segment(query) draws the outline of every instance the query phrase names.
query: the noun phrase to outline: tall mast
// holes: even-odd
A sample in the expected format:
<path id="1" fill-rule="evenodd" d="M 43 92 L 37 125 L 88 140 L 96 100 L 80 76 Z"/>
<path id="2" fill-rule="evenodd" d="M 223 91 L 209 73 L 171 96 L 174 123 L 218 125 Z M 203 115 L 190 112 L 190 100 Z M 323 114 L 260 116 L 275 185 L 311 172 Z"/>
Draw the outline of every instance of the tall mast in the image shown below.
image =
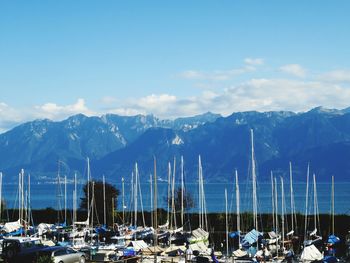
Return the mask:
<path id="1" fill-rule="evenodd" d="M 87 158 L 87 203 L 88 219 L 90 216 L 90 161 L 88 156 Z"/>
<path id="2" fill-rule="evenodd" d="M 94 219 L 94 200 L 95 202 L 94 198 L 95 200 L 94 196 L 94 192 L 95 182 L 92 182 L 92 191 L 91 206 L 91 210 L 92 214 L 91 221 L 91 227 L 93 227 Z"/>
<path id="3" fill-rule="evenodd" d="M 253 129 L 251 129 L 251 156 L 252 174 L 253 192 L 253 207 L 254 227 L 257 231 L 258 229 L 257 210 L 257 193 L 256 174 L 255 160 L 254 145 L 254 136 Z"/>
<path id="4" fill-rule="evenodd" d="M 292 164 L 293 163 L 289 162 L 289 166 L 290 180 L 290 200 L 291 214 L 291 218 L 292 230 L 294 230 L 294 222 L 295 208 L 294 201 L 293 184 L 293 179 L 292 168 Z"/>
<path id="5" fill-rule="evenodd" d="M 20 221 L 21 218 L 21 190 L 22 192 L 21 185 L 21 173 L 19 173 L 18 178 L 18 215 Z"/>
<path id="6" fill-rule="evenodd" d="M 134 217 L 135 227 L 137 227 L 137 203 L 138 199 L 137 201 L 138 193 L 137 189 L 138 183 L 138 166 L 136 162 L 135 164 L 135 174 L 134 191 Z"/>
<path id="7" fill-rule="evenodd" d="M 154 203 L 154 219 L 153 221 L 155 231 L 158 227 L 158 223 L 157 206 L 157 180 L 156 163 L 156 159 L 154 156 L 154 199 L 153 197 Z M 155 245 L 157 245 L 157 238 L 155 238 Z"/>
<path id="8" fill-rule="evenodd" d="M 76 205 L 77 199 L 77 174 L 75 171 L 74 178 L 74 184 L 73 201 L 73 223 L 77 221 L 77 203 Z"/>
<path id="9" fill-rule="evenodd" d="M 273 174 L 272 170 L 270 174 L 271 178 L 271 196 L 272 210 L 273 226 L 273 231 L 276 231 L 275 220 L 275 207 L 274 190 L 274 183 L 273 178 Z"/>
<path id="10" fill-rule="evenodd" d="M 1 222 L 2 214 L 2 179 L 3 175 L 1 171 L 0 174 L 0 220 Z"/>
<path id="11" fill-rule="evenodd" d="M 176 158 L 174 157 L 173 169 L 172 186 L 172 209 L 174 221 L 174 229 L 178 228 L 177 227 L 176 217 L 175 200 L 175 184 L 176 168 Z"/>
<path id="12" fill-rule="evenodd" d="M 103 207 L 104 211 L 103 209 L 104 213 L 104 224 L 106 227 L 106 196 L 105 181 L 105 177 L 103 174 Z"/>
<path id="13" fill-rule="evenodd" d="M 334 236 L 335 230 L 334 218 L 335 212 L 334 197 L 334 176 L 332 176 L 332 233 Z"/>
<path id="14" fill-rule="evenodd" d="M 304 234 L 304 240 L 306 240 L 307 232 L 307 225 L 308 209 L 308 200 L 309 196 L 308 198 L 309 190 L 309 179 L 310 167 L 308 163 L 307 171 L 306 188 L 306 193 L 305 197 L 306 195 L 305 206 L 305 218 L 304 227 L 305 225 Z"/>
<path id="15" fill-rule="evenodd" d="M 28 176 L 28 201 L 27 205 L 28 215 L 28 226 L 29 226 L 31 218 L 32 218 L 31 215 L 31 177 L 29 173 Z M 33 222 L 32 222 L 33 224 L 35 223 Z"/>
<path id="16" fill-rule="evenodd" d="M 115 206 L 114 203 L 114 199 L 112 196 L 111 200 L 112 208 L 111 212 L 112 210 L 112 228 L 114 228 L 114 220 L 115 222 L 114 216 L 114 212 L 115 208 L 114 210 Z"/>
<path id="17" fill-rule="evenodd" d="M 281 203 L 281 216 L 282 232 L 282 245 L 284 250 L 284 243 L 285 237 L 284 233 L 285 229 L 285 225 L 283 224 L 285 224 L 284 215 L 285 206 L 284 201 L 285 203 L 284 188 L 284 184 L 282 176 L 280 179 L 281 181 L 281 200 L 282 198 Z"/>
<path id="18" fill-rule="evenodd" d="M 202 208 L 201 191 L 201 161 L 201 157 L 199 154 L 198 161 L 198 192 L 198 196 L 199 212 L 199 216 L 198 214 L 199 220 L 199 228 L 202 228 Z"/>
<path id="19" fill-rule="evenodd" d="M 239 237 L 239 244 L 240 242 L 240 195 L 238 179 L 238 173 L 236 168 L 235 173 L 236 188 L 235 186 L 236 193 L 236 208 L 237 224 L 237 230 Z"/>
<path id="20" fill-rule="evenodd" d="M 169 161 L 168 163 L 168 187 L 167 204 L 167 220 L 170 224 L 170 199 L 171 201 L 170 197 L 170 193 L 171 177 L 171 165 Z"/>
<path id="21" fill-rule="evenodd" d="M 150 214 L 152 215 L 153 211 L 153 194 L 152 179 L 152 175 L 151 173 L 149 178 L 150 188 L 150 206 L 151 204 Z M 151 223 L 152 227 L 154 225 L 153 220 L 154 219 L 153 216 L 151 216 Z"/>
<path id="22" fill-rule="evenodd" d="M 21 172 L 22 176 L 21 174 L 21 217 L 23 220 L 24 214 L 24 171 L 22 168 Z"/>
<path id="23" fill-rule="evenodd" d="M 181 156 L 181 223 L 182 227 L 184 223 L 184 163 L 183 156 Z"/>
<path id="24" fill-rule="evenodd" d="M 227 202 L 228 204 L 227 195 L 227 190 L 225 187 L 225 214 L 226 230 L 226 254 L 228 258 L 228 206 Z"/>
<path id="25" fill-rule="evenodd" d="M 313 197 L 314 201 L 313 199 L 314 203 L 314 228 L 316 231 L 317 227 L 317 202 L 316 195 L 317 197 L 316 192 L 316 181 L 315 174 L 313 174 L 313 183 L 314 199 Z"/>
<path id="26" fill-rule="evenodd" d="M 125 224 L 125 198 L 124 183 L 124 177 L 122 177 L 122 211 L 123 215 L 122 213 L 123 219 L 123 224 Z"/>
<path id="27" fill-rule="evenodd" d="M 275 198 L 275 218 L 276 230 L 275 230 L 278 235 L 279 228 L 278 213 L 278 196 L 277 183 L 277 179 L 278 178 L 274 177 L 274 182 Z"/>
<path id="28" fill-rule="evenodd" d="M 154 213 L 153 226 L 155 231 L 154 232 L 154 239 L 153 237 L 154 243 L 154 263 L 157 263 L 157 255 L 155 252 L 156 247 L 158 244 L 157 230 L 158 226 L 157 209 L 157 181 L 156 164 L 156 159 L 154 155 Z"/>
<path id="29" fill-rule="evenodd" d="M 64 179 L 64 186 L 65 184 L 64 193 L 64 216 L 65 218 L 64 223 L 67 224 L 67 176 L 65 176 Z"/>

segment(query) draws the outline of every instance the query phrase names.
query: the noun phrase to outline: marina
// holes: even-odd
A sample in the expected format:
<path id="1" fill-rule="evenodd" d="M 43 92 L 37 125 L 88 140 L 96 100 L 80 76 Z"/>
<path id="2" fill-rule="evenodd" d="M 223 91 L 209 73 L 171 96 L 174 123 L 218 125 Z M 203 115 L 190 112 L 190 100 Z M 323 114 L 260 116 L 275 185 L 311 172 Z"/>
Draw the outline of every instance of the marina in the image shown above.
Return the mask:
<path id="1" fill-rule="evenodd" d="M 159 195 L 156 158 L 154 161 L 154 172 L 149 179 L 149 194 L 145 195 L 145 187 L 141 188 L 138 166 L 136 162 L 132 175 L 130 194 L 126 199 L 125 180 L 121 180 L 122 188 L 121 194 L 115 190 L 111 203 L 105 200 L 112 188 L 103 178 L 102 182 L 94 181 L 91 176 L 89 159 L 87 159 L 87 183 L 84 187 L 84 196 L 80 198 L 82 202 L 78 210 L 78 189 L 76 175 L 72 192 L 72 208 L 67 207 L 67 178 L 58 174 L 57 181 L 60 195 L 56 196 L 59 209 L 50 211 L 58 216 L 46 222 L 37 223 L 41 215 L 48 214 L 46 210 L 34 210 L 31 205 L 31 188 L 30 175 L 21 170 L 18 177 L 17 208 L 2 210 L 1 218 L 9 217 L 1 227 L 2 257 L 7 262 L 23 262 L 29 258 L 21 255 L 30 248 L 36 252 L 25 252 L 38 260 L 49 252 L 56 259 L 55 253 L 76 256 L 80 263 L 86 262 L 210 262 L 331 262 L 345 260 L 349 256 L 350 234 L 349 215 L 335 215 L 335 184 L 332 176 L 329 192 L 330 208 L 329 213 L 320 213 L 319 206 L 316 176 L 307 169 L 304 202 L 304 213 L 295 207 L 300 198 L 295 199 L 292 163 L 289 164 L 289 185 L 285 185 L 283 177 L 278 178 L 271 172 L 269 200 L 260 199 L 260 193 L 256 174 L 253 130 L 251 130 L 250 169 L 251 198 L 247 202 L 251 203 L 252 209 L 244 208 L 238 170 L 235 171 L 234 182 L 231 186 L 231 201 L 229 201 L 227 188 L 216 194 L 216 198 L 222 197 L 221 202 L 225 211 L 216 212 L 208 211 L 207 207 L 208 203 L 201 158 L 198 156 L 198 170 L 197 197 L 187 194 L 187 186 L 184 181 L 184 160 L 180 158 L 180 168 L 177 174 L 175 157 L 173 164 L 169 162 L 166 194 Z M 122 209 L 117 210 L 114 202 L 119 193 Z M 143 205 L 144 199 L 148 199 L 150 207 L 146 210 Z M 107 203 L 112 205 L 112 210 L 107 214 Z M 165 205 L 159 201 L 165 197 Z M 196 198 L 196 207 L 193 202 L 192 198 Z M 0 192 L 5 187 L 1 183 Z M 264 203 L 271 203 L 265 208 Z M 177 189 L 175 181 L 179 181 Z M 82 209 L 85 203 L 86 209 Z"/>

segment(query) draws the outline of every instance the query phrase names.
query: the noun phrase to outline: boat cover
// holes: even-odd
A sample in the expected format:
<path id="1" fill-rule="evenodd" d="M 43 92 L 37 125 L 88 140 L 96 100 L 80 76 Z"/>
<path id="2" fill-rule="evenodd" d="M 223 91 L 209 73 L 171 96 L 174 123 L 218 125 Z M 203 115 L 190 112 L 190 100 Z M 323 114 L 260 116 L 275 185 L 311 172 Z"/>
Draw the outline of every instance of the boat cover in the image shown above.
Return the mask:
<path id="1" fill-rule="evenodd" d="M 314 245 L 311 245 L 304 248 L 300 258 L 303 261 L 309 261 L 311 262 L 317 260 L 321 260 L 323 259 L 323 255 L 321 253 Z"/>
<path id="2" fill-rule="evenodd" d="M 327 243 L 332 244 L 336 244 L 340 242 L 340 240 L 337 236 L 333 235 L 330 235 L 328 238 Z"/>
<path id="3" fill-rule="evenodd" d="M 330 263 L 334 263 L 338 262 L 338 259 L 336 257 L 332 256 L 325 256 L 323 260 L 323 262 Z"/>
<path id="4" fill-rule="evenodd" d="M 261 238 L 262 236 L 262 234 L 258 231 L 254 229 L 252 230 L 245 235 L 242 241 L 242 245 L 245 246 L 249 244 L 250 245 L 251 245 L 257 242 L 260 236 Z"/>
<path id="5" fill-rule="evenodd" d="M 5 223 L 4 227 L 3 228 L 4 231 L 8 233 L 14 232 L 19 230 L 22 226 L 19 219 L 18 221 L 17 219 L 17 221 Z"/>
<path id="6" fill-rule="evenodd" d="M 232 238 L 236 238 L 240 236 L 240 232 L 238 231 L 233 232 L 229 233 L 229 237 Z"/>
<path id="7" fill-rule="evenodd" d="M 239 249 L 237 251 L 236 249 L 233 253 L 234 256 L 238 258 L 244 257 L 247 256 L 247 252 L 245 250 Z"/>
<path id="8" fill-rule="evenodd" d="M 130 241 L 130 244 L 129 242 L 128 247 L 132 247 L 136 250 L 139 251 L 137 250 L 141 250 L 148 247 L 149 246 L 145 243 L 146 242 L 142 240 L 138 240 L 136 241 Z"/>

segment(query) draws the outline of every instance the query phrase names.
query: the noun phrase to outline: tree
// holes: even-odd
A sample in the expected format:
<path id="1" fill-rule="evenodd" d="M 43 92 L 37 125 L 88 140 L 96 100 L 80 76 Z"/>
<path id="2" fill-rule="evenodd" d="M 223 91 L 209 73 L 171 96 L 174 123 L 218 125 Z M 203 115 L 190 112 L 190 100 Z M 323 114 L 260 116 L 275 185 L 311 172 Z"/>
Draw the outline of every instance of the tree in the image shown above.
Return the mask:
<path id="1" fill-rule="evenodd" d="M 193 198 L 190 192 L 186 191 L 184 191 L 184 195 L 183 200 L 184 211 L 187 211 L 195 207 L 195 203 Z M 182 191 L 181 187 L 179 187 L 175 189 L 174 194 L 175 198 L 174 199 L 175 211 L 181 212 L 182 200 Z M 170 208 L 172 205 L 172 199 L 173 198 L 169 197 L 168 201 Z"/>
<path id="2" fill-rule="evenodd" d="M 92 212 L 91 216 L 93 216 L 94 221 L 97 220 L 97 223 L 104 224 L 104 206 L 103 199 L 104 201 L 103 190 L 103 181 L 91 181 L 86 183 L 83 188 L 84 196 L 85 197 L 81 198 L 80 208 L 87 211 L 88 199 L 88 185 L 89 187 L 89 195 L 90 203 L 89 201 L 90 207 L 93 202 L 93 209 L 90 213 Z M 106 217 L 107 225 L 112 223 L 112 201 L 114 204 L 114 208 L 118 207 L 117 206 L 118 197 L 120 193 L 120 191 L 110 184 L 106 182 L 105 185 Z M 94 201 L 91 200 L 94 195 Z"/>

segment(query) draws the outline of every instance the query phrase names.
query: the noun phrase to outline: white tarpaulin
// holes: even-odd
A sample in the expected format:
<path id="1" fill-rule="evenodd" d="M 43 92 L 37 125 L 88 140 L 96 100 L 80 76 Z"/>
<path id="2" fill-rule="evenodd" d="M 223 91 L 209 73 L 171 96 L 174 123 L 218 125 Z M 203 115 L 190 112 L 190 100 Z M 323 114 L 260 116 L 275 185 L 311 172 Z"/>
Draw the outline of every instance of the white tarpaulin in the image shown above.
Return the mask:
<path id="1" fill-rule="evenodd" d="M 234 256 L 238 258 L 239 258 L 243 257 L 247 255 L 247 252 L 241 249 L 237 249 L 239 250 L 235 250 L 233 253 Z"/>
<path id="2" fill-rule="evenodd" d="M 301 256 L 301 261 L 304 262 L 311 262 L 317 260 L 321 260 L 323 259 L 323 255 L 321 253 L 314 245 L 311 245 L 304 248 L 302 253 Z"/>
<path id="3" fill-rule="evenodd" d="M 51 227 L 54 225 L 52 224 L 40 223 L 37 228 L 39 235 L 40 236 L 45 233 L 51 230 Z"/>
<path id="4" fill-rule="evenodd" d="M 148 247 L 148 245 L 142 240 L 139 240 L 135 241 L 130 241 L 128 245 L 128 247 L 133 247 L 136 251 L 144 249 Z"/>
<path id="5" fill-rule="evenodd" d="M 14 222 L 9 222 L 4 224 L 3 230 L 8 233 L 9 233 L 19 230 L 22 226 L 20 222 L 20 220 L 18 220 Z"/>

